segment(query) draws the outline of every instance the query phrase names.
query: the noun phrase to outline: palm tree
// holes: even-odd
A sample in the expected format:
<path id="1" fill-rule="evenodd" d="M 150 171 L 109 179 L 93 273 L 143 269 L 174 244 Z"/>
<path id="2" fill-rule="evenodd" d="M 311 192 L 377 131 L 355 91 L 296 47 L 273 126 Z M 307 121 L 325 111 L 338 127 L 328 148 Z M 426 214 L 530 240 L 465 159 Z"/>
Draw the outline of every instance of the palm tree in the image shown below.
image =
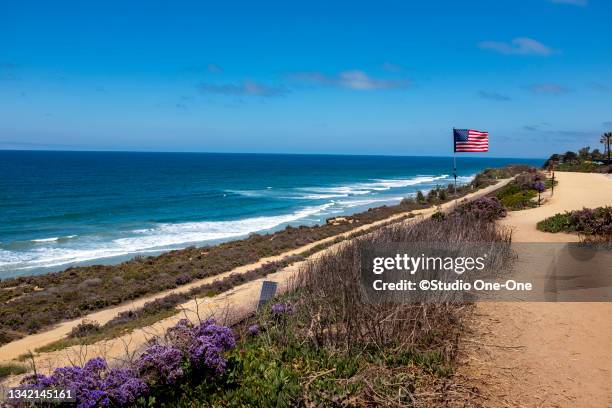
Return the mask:
<path id="1" fill-rule="evenodd" d="M 607 152 L 607 163 L 610 164 L 610 156 L 611 154 L 610 149 L 610 145 L 612 142 L 612 132 L 606 132 L 601 136 L 600 143 L 604 144 L 605 152 Z"/>

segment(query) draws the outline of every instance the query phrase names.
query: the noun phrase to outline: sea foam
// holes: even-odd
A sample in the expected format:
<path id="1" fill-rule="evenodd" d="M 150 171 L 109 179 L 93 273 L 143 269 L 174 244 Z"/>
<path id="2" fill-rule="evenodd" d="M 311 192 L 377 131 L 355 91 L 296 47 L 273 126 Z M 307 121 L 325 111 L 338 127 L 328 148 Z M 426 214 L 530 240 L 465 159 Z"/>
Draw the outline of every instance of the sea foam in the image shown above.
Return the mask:
<path id="1" fill-rule="evenodd" d="M 240 237 L 259 231 L 269 230 L 279 226 L 318 215 L 335 204 L 327 203 L 322 205 L 307 207 L 292 213 L 273 216 L 264 216 L 228 221 L 209 221 L 178 223 L 160 223 L 150 228 L 133 230 L 129 232 L 129 236 L 101 242 L 96 238 L 77 240 L 70 246 L 59 247 L 55 245 L 58 240 L 39 240 L 38 245 L 27 251 L 21 252 L 0 249 L 0 277 L 2 271 L 21 270 L 42 267 L 51 267 L 131 254 L 137 254 L 183 247 L 191 244 Z M 53 245 L 43 246 L 44 243 Z"/>
<path id="2" fill-rule="evenodd" d="M 35 239 L 31 240 L 33 246 L 25 251 L 15 251 L 0 249 L 0 278 L 3 271 L 14 271 L 45 267 L 55 267 L 113 257 L 142 254 L 180 248 L 194 244 L 226 240 L 246 236 L 251 233 L 269 230 L 302 220 L 321 221 L 313 218 L 329 216 L 345 212 L 348 208 L 363 207 L 374 204 L 396 203 L 410 193 L 389 195 L 387 192 L 402 188 L 423 186 L 424 189 L 432 187 L 439 182 L 443 184 L 454 181 L 447 173 L 439 175 L 422 175 L 401 179 L 372 179 L 367 181 L 334 186 L 297 187 L 290 190 L 278 191 L 267 188 L 263 190 L 225 190 L 229 193 L 237 194 L 247 197 L 256 197 L 280 194 L 279 199 L 292 199 L 328 201 L 319 205 L 308 206 L 291 213 L 223 221 L 207 221 L 155 224 L 148 228 L 133 229 L 125 232 L 123 237 L 105 240 L 98 237 L 84 237 L 73 235 Z M 457 181 L 461 183 L 469 182 L 474 176 L 460 176 Z"/>

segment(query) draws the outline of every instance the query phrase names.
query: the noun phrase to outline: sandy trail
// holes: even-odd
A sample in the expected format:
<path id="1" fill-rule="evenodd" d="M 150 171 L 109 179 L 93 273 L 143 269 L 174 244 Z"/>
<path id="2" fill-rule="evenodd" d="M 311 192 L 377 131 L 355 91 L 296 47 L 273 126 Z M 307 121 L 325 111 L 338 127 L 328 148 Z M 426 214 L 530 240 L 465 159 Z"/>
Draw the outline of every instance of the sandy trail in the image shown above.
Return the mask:
<path id="1" fill-rule="evenodd" d="M 465 365 L 459 372 L 475 381 L 485 398 L 484 405 L 489 407 L 612 407 L 612 303 L 554 303 L 534 302 L 494 303 L 477 303 L 473 320 L 474 330 L 466 340 L 467 349 Z M 559 183 L 553 196 L 542 207 L 510 213 L 501 223 L 514 229 L 513 242 L 566 242 L 577 241 L 577 236 L 560 233 L 553 234 L 537 231 L 535 226 L 538 221 L 563 211 L 612 205 L 612 178 L 599 174 L 571 173 L 556 173 Z"/>
<path id="2" fill-rule="evenodd" d="M 37 369 L 41 372 L 49 372 L 55 367 L 81 363 L 96 356 L 105 356 L 110 362 L 114 359 L 122 359 L 132 354 L 150 338 L 164 334 L 166 329 L 176 324 L 178 320 L 187 316 L 193 321 L 214 315 L 218 320 L 225 322 L 235 321 L 251 313 L 255 310 L 263 279 L 279 282 L 279 290 L 285 290 L 292 277 L 296 274 L 303 262 L 297 262 L 263 278 L 248 282 L 218 296 L 191 301 L 179 306 L 184 312 L 162 320 L 150 326 L 139 329 L 115 339 L 103 341 L 87 346 L 73 346 L 59 351 L 43 353 L 36 356 Z M 287 256 L 302 253 L 319 244 L 332 241 L 339 236 L 333 236 L 276 256 L 262 259 L 255 263 L 243 266 L 216 276 L 202 279 L 180 287 L 150 296 L 112 308 L 102 310 L 77 319 L 61 323 L 48 331 L 28 336 L 0 347 L 0 362 L 13 360 L 22 354 L 64 338 L 72 329 L 84 319 L 94 320 L 102 324 L 110 320 L 120 312 L 140 307 L 146 302 L 174 292 L 183 292 L 193 287 L 208 283 L 233 273 L 243 273 L 256 268 L 267 262 L 281 259 Z M 394 215 L 383 220 L 361 226 L 340 235 L 346 237 L 355 232 L 371 229 L 386 223 L 396 220 L 408 214 L 409 212 Z M 462 199 L 473 199 L 487 194 L 507 184 L 510 180 L 505 178 L 496 184 L 467 195 Z M 413 214 L 420 215 L 416 219 L 428 216 L 435 212 L 436 208 L 412 211 Z M 332 249 L 333 246 L 311 255 L 308 259 L 312 259 Z M 449 202 L 442 205 L 442 209 L 449 209 L 455 202 Z"/>

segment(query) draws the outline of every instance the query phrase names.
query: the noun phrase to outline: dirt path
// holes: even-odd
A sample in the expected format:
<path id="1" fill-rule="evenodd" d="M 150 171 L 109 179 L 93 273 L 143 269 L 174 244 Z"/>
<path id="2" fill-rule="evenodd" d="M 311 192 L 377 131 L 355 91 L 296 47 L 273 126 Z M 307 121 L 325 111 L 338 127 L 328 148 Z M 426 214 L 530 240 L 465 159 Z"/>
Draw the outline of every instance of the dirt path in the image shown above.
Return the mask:
<path id="1" fill-rule="evenodd" d="M 468 337 L 465 364 L 460 373 L 474 380 L 485 399 L 483 405 L 492 407 L 612 407 L 612 303 L 571 303 L 516 302 L 512 303 L 478 303 L 472 323 L 474 330 Z M 535 223 L 558 212 L 612 204 L 612 179 L 601 174 L 557 173 L 559 184 L 553 197 L 542 207 L 511 213 L 501 223 L 514 229 L 514 242 L 563 242 L 576 241 L 577 237 L 566 234 L 552 234 L 536 231 Z"/>
<path id="2" fill-rule="evenodd" d="M 60 351 L 45 353 L 36 356 L 37 368 L 42 372 L 47 372 L 55 367 L 79 363 L 96 356 L 103 356 L 110 360 L 131 354 L 150 338 L 164 333 L 167 328 L 175 325 L 178 320 L 186 315 L 194 321 L 199 317 L 215 316 L 222 321 L 233 321 L 255 310 L 261 284 L 264 279 L 278 282 L 280 290 L 286 289 L 288 283 L 298 270 L 303 262 L 298 262 L 266 277 L 246 283 L 215 297 L 188 302 L 180 306 L 184 313 L 162 320 L 151 326 L 136 330 L 119 338 L 100 342 L 89 346 L 73 346 Z M 186 291 L 193 287 L 208 283 L 233 273 L 242 273 L 256 268 L 267 262 L 281 259 L 287 256 L 302 253 L 319 244 L 332 241 L 338 237 L 336 235 L 276 256 L 262 259 L 255 263 L 237 268 L 222 274 L 196 281 L 178 288 L 153 295 L 119 306 L 102 310 L 74 320 L 61 323 L 52 329 L 38 334 L 28 336 L 0 347 L 0 362 L 9 361 L 28 351 L 38 348 L 64 338 L 70 330 L 84 319 L 94 320 L 102 324 L 110 320 L 120 312 L 140 307 L 146 302 L 166 295 L 170 293 Z M 408 213 L 395 215 L 383 220 L 358 227 L 341 235 L 346 237 L 355 232 L 366 230 L 403 217 Z M 473 199 L 487 194 L 507 184 L 510 180 L 501 180 L 497 184 L 467 195 L 463 199 Z M 430 208 L 411 212 L 423 216 L 430 216 L 436 209 Z M 313 255 L 309 259 L 319 256 L 329 249 L 325 249 Z M 442 205 L 443 209 L 450 208 L 454 203 L 450 202 Z"/>

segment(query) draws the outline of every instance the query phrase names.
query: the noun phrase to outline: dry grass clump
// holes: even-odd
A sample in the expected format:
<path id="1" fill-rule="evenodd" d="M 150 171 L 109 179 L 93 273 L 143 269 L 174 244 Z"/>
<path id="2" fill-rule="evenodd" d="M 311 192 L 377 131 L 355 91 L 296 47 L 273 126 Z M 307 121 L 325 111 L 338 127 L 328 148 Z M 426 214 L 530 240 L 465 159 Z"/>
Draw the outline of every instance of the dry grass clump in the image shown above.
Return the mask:
<path id="1" fill-rule="evenodd" d="M 458 322 L 458 312 L 464 305 L 456 302 L 451 298 L 440 299 L 436 302 L 420 303 L 365 303 L 362 285 L 361 262 L 360 254 L 367 247 L 376 246 L 381 248 L 387 245 L 392 247 L 398 243 L 418 244 L 423 243 L 435 243 L 443 247 L 466 243 L 485 245 L 493 263 L 499 265 L 505 261 L 510 253 L 510 233 L 499 229 L 495 224 L 484 219 L 459 216 L 449 216 L 442 220 L 429 220 L 386 227 L 376 232 L 352 241 L 308 264 L 301 272 L 297 284 L 300 288 L 299 309 L 306 312 L 312 323 L 308 330 L 307 338 L 318 346 L 329 346 L 350 352 L 361 349 L 365 346 L 380 348 L 392 346 L 397 347 L 411 347 L 433 332 L 445 332 Z"/>

